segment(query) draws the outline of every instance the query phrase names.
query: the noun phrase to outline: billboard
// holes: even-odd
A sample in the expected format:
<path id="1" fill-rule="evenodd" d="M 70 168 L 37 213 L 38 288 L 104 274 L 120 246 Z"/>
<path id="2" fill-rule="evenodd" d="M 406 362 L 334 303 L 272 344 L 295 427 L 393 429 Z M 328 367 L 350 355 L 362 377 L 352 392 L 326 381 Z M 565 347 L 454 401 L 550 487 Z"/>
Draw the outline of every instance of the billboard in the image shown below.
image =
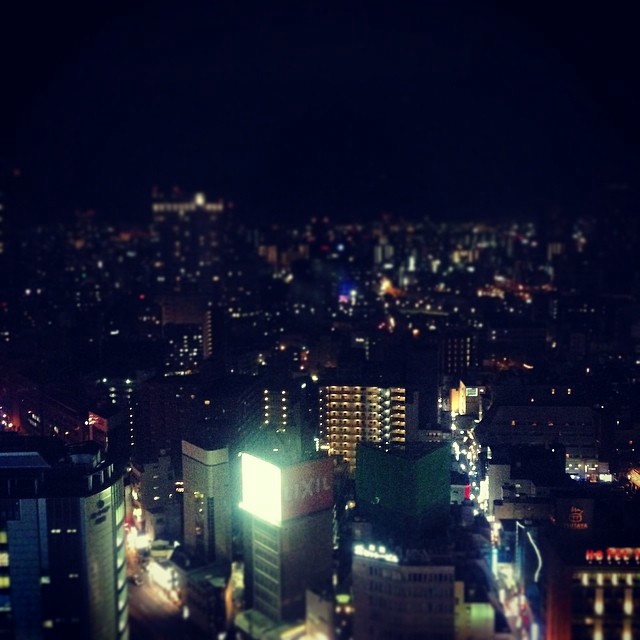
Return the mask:
<path id="1" fill-rule="evenodd" d="M 330 458 L 321 459 L 308 461 L 282 469 L 282 519 L 285 520 L 323 510 L 333 506 L 333 463 Z"/>
<path id="2" fill-rule="evenodd" d="M 240 505 L 242 509 L 272 524 L 278 525 L 283 521 L 332 507 L 333 503 L 333 462 L 328 458 L 308 461 L 283 468 L 244 452 L 241 460 L 242 498 Z"/>
<path id="3" fill-rule="evenodd" d="M 273 464 L 247 453 L 242 453 L 241 463 L 242 497 L 240 505 L 242 509 L 272 524 L 280 524 L 282 518 L 281 513 L 281 470 Z"/>

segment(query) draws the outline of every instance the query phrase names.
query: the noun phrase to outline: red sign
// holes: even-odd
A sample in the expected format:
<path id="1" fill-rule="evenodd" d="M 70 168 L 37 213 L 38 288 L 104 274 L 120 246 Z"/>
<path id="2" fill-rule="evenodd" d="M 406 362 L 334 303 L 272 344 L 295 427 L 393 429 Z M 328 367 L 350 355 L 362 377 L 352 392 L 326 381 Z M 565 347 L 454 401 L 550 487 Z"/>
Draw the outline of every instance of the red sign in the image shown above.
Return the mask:
<path id="1" fill-rule="evenodd" d="M 327 458 L 309 461 L 281 469 L 282 501 L 282 521 L 330 508 L 333 504 L 333 461 Z"/>
<path id="2" fill-rule="evenodd" d="M 624 548 L 610 547 L 606 549 L 606 554 L 602 549 L 594 550 L 588 549 L 585 554 L 586 561 L 590 563 L 596 562 L 600 564 L 605 560 L 610 564 L 615 563 L 619 564 L 623 563 L 628 564 L 631 560 L 636 564 L 640 564 L 640 548 Z"/>

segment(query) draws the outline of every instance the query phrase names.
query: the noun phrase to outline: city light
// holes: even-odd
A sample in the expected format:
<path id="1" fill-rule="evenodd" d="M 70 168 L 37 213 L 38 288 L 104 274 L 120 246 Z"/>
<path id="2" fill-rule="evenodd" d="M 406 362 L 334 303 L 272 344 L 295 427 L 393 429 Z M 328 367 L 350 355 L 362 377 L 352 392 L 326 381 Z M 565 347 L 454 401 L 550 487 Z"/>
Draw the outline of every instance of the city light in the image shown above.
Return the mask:
<path id="1" fill-rule="evenodd" d="M 247 453 L 241 453 L 242 500 L 239 506 L 244 510 L 272 524 L 279 525 L 282 518 L 282 499 L 281 470 L 275 465 Z"/>
<path id="2" fill-rule="evenodd" d="M 387 551 L 385 547 L 380 545 L 374 545 L 370 544 L 365 546 L 364 544 L 359 543 L 354 546 L 354 551 L 355 555 L 366 558 L 377 560 L 382 560 L 391 563 L 398 563 L 399 559 L 397 555 Z"/>

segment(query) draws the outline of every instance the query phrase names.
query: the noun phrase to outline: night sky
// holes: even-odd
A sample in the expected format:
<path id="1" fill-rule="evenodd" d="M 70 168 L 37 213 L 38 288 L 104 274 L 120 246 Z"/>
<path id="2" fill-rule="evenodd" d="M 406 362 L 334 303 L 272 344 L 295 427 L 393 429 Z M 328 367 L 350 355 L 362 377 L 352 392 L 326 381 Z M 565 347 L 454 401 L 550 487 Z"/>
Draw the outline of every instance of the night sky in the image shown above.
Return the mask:
<path id="1" fill-rule="evenodd" d="M 322 213 L 338 219 L 367 218 L 386 210 L 404 215 L 448 218 L 526 215 L 557 204 L 572 209 L 591 206 L 606 183 L 637 185 L 640 146 L 636 62 L 640 58 L 631 7 L 599 6 L 600 12 L 577 3 L 410 2 L 404 3 L 239 3 L 56 3 L 44 9 L 28 3 L 5 12 L 2 29 L 3 90 L 0 157 L 5 169 L 19 167 L 31 198 L 32 218 L 61 220 L 76 208 L 94 208 L 109 218 L 142 222 L 148 216 L 150 187 L 179 185 L 234 199 L 247 219 L 288 221 Z"/>

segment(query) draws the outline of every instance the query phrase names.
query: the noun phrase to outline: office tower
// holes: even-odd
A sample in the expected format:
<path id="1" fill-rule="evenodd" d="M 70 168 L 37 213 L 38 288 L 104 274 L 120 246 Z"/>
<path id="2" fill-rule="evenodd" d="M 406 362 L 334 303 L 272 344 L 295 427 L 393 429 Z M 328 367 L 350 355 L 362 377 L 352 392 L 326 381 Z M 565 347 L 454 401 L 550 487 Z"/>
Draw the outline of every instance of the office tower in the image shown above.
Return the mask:
<path id="1" fill-rule="evenodd" d="M 411 443 L 385 451 L 369 443 L 365 443 L 358 448 L 355 478 L 356 498 L 359 513 L 379 530 L 391 535 L 401 535 L 403 539 L 412 538 L 419 541 L 422 536 L 441 530 L 448 522 L 450 498 L 450 445 L 446 443 Z"/>
<path id="2" fill-rule="evenodd" d="M 304 618 L 305 590 L 309 589 L 320 593 L 331 587 L 332 571 L 333 475 L 333 462 L 327 457 L 288 465 L 269 461 L 244 452 L 241 460 L 242 500 L 240 506 L 246 515 L 245 544 L 246 596 L 255 611 L 276 623 Z M 248 613 L 236 623 L 249 625 L 253 614 Z"/>
<path id="3" fill-rule="evenodd" d="M 125 505 L 122 472 L 103 456 L 99 446 L 92 442 L 66 447 L 57 440 L 3 434 L 0 441 L 0 636 L 21 640 L 83 638 L 94 640 L 125 639 L 129 637 L 124 534 Z"/>
<path id="4" fill-rule="evenodd" d="M 164 369 L 164 376 L 189 375 L 196 373 L 203 360 L 203 348 L 204 338 L 201 324 L 187 325 L 171 325 L 164 328 L 164 335 L 166 342 Z"/>
<path id="5" fill-rule="evenodd" d="M 300 459 L 303 452 L 315 451 L 314 436 L 317 436 L 317 392 L 308 378 L 296 378 L 286 374 L 270 371 L 268 375 L 263 375 L 254 378 L 254 382 L 248 386 L 244 397 L 246 410 L 245 427 L 249 432 L 254 431 L 258 437 L 267 433 L 278 434 L 280 440 L 287 443 L 287 451 Z"/>
<path id="6" fill-rule="evenodd" d="M 440 337 L 439 346 L 440 376 L 465 376 L 469 370 L 477 367 L 479 362 L 478 345 L 477 337 L 476 333 L 470 331 L 450 330 Z"/>
<path id="7" fill-rule="evenodd" d="M 455 567 L 449 558 L 438 559 L 429 554 L 393 548 L 378 544 L 359 543 L 354 546 L 353 569 L 353 591 L 355 611 L 354 624 L 354 640 L 380 640 L 388 638 L 429 638 L 435 640 L 449 640 L 454 637 L 454 599 Z"/>
<path id="8" fill-rule="evenodd" d="M 161 310 L 161 317 L 162 333 L 166 343 L 165 358 L 165 375 L 182 375 L 194 373 L 204 361 L 212 355 L 212 337 L 211 328 L 212 312 L 208 308 L 203 298 L 196 295 L 175 294 L 158 297 Z"/>
<path id="9" fill-rule="evenodd" d="M 227 448 L 201 447 L 188 441 L 182 441 L 182 465 L 184 488 L 183 498 L 184 530 L 184 540 L 187 551 L 196 558 L 206 562 L 231 562 L 231 521 L 232 503 L 230 481 L 229 453 Z"/>
<path id="10" fill-rule="evenodd" d="M 384 448 L 404 443 L 407 420 L 407 396 L 406 389 L 402 387 L 387 387 L 342 385 L 320 387 L 320 435 L 322 448 L 328 451 L 329 455 L 339 457 L 346 461 L 352 473 L 356 466 L 356 444 L 368 442 Z"/>

